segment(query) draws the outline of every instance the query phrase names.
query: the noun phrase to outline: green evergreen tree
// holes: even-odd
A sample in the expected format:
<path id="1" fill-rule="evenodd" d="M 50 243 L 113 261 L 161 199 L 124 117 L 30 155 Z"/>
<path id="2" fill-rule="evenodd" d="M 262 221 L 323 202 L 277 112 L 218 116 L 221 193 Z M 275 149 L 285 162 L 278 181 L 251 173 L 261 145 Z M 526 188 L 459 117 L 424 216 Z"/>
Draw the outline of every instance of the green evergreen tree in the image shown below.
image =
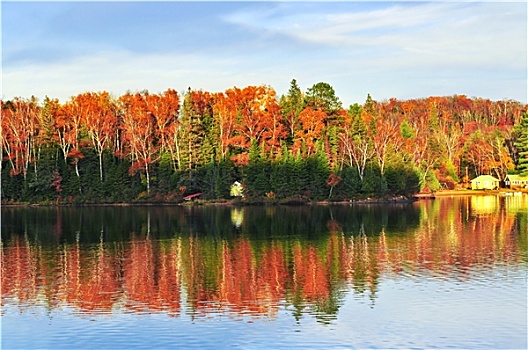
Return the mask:
<path id="1" fill-rule="evenodd" d="M 217 157 L 219 152 L 217 148 L 219 144 L 219 128 L 218 124 L 214 121 L 212 109 L 209 104 L 206 109 L 207 113 L 202 116 L 202 126 L 204 135 L 202 143 L 200 149 L 200 164 L 207 164 L 212 161 L 223 161 Z"/>
<path id="2" fill-rule="evenodd" d="M 42 129 L 40 130 L 39 135 L 40 140 L 43 146 L 50 147 L 55 143 L 53 140 L 54 128 L 54 124 L 57 112 L 60 106 L 58 100 L 54 99 L 53 100 L 46 96 L 45 96 L 42 107 L 38 116 L 39 122 Z"/>
<path id="3" fill-rule="evenodd" d="M 369 92 L 367 95 L 367 97 L 364 106 L 364 110 L 369 114 L 373 116 L 377 115 L 376 114 L 376 104 L 374 100 L 372 98 Z"/>
<path id="4" fill-rule="evenodd" d="M 305 174 L 304 193 L 309 199 L 321 200 L 327 198 L 328 194 L 328 189 L 326 183 L 328 177 L 330 173 L 326 153 L 319 147 L 315 154 L 304 161 L 303 173 Z"/>
<path id="5" fill-rule="evenodd" d="M 390 165 L 386 170 L 384 174 L 385 182 L 386 180 L 387 188 L 388 192 L 392 194 L 397 195 L 403 194 L 405 190 L 406 184 L 406 174 L 401 167 L 397 167 Z"/>
<path id="6" fill-rule="evenodd" d="M 381 173 L 379 168 L 375 163 L 371 163 L 366 167 L 365 172 L 361 186 L 361 191 L 364 195 L 369 196 L 375 196 L 383 194 L 382 179 Z"/>
<path id="7" fill-rule="evenodd" d="M 414 137 L 414 131 L 409 123 L 405 120 L 401 123 L 400 128 L 400 132 L 401 136 L 405 139 L 413 139 Z"/>
<path id="8" fill-rule="evenodd" d="M 516 168 L 520 175 L 524 176 L 528 176 L 528 112 L 525 112 L 522 116 L 519 124 L 515 126 L 515 131 L 518 135 L 517 141 L 515 143 L 519 156 Z"/>
<path id="9" fill-rule="evenodd" d="M 288 93 L 286 96 L 281 96 L 279 103 L 284 120 L 286 126 L 288 130 L 288 143 L 291 145 L 295 136 L 295 134 L 300 128 L 299 115 L 305 106 L 302 92 L 298 85 L 296 80 L 292 79 Z"/>
<path id="10" fill-rule="evenodd" d="M 415 194 L 419 192 L 420 190 L 420 178 L 417 170 L 413 167 L 405 167 L 407 174 L 405 178 L 405 186 L 404 195 L 410 196 Z"/>
<path id="11" fill-rule="evenodd" d="M 391 164 L 387 167 L 386 171 L 383 175 L 387 185 L 387 193 L 394 195 L 412 195 L 420 191 L 420 179 L 418 174 L 415 169 L 405 164 L 401 163 L 397 164 Z"/>
<path id="12" fill-rule="evenodd" d="M 342 104 L 337 96 L 336 96 L 334 88 L 329 84 L 324 82 L 320 82 L 315 84 L 310 88 L 306 91 L 305 100 L 306 104 L 314 109 L 318 109 L 326 112 L 329 116 L 333 115 L 337 112 L 342 109 Z"/>
<path id="13" fill-rule="evenodd" d="M 347 167 L 341 172 L 342 182 L 338 183 L 334 191 L 336 196 L 340 196 L 346 199 L 352 199 L 358 196 L 360 192 L 361 188 L 361 180 L 358 171 L 356 167 Z"/>
<path id="14" fill-rule="evenodd" d="M 185 95 L 182 110 L 181 108 L 180 128 L 181 134 L 179 140 L 180 145 L 179 146 L 182 165 L 182 169 L 193 170 L 205 164 L 204 158 L 209 158 L 210 154 L 206 155 L 202 155 L 201 151 L 204 144 L 205 134 L 204 124 L 206 123 L 206 109 L 199 105 L 201 101 L 195 102 L 194 97 L 199 95 L 201 93 L 189 90 Z M 208 149 L 208 153 L 212 152 Z"/>
<path id="15" fill-rule="evenodd" d="M 171 154 L 169 152 L 165 152 L 159 156 L 161 157 L 159 158 L 157 170 L 155 176 L 157 179 L 157 190 L 167 195 L 171 190 L 171 178 L 173 173 L 174 173 L 173 169 L 172 160 Z"/>
<path id="16" fill-rule="evenodd" d="M 367 126 L 363 117 L 360 108 L 359 110 L 353 106 L 351 106 L 350 110 L 349 108 L 349 113 L 352 118 L 352 122 L 351 126 L 352 136 L 356 136 L 362 138 L 366 136 L 367 134 Z"/>
<path id="17" fill-rule="evenodd" d="M 235 180 L 233 162 L 225 160 L 218 163 L 211 162 L 197 170 L 196 176 L 199 180 L 200 193 L 202 191 L 202 197 L 206 199 L 226 199 L 230 198 L 230 192 L 231 186 Z"/>
<path id="18" fill-rule="evenodd" d="M 244 177 L 243 182 L 249 197 L 256 198 L 264 198 L 266 194 L 272 192 L 270 181 L 271 167 L 271 162 L 266 158 L 262 157 L 261 147 L 257 143 L 256 141 L 253 141 L 250 147 L 249 154 L 249 164 L 243 168 Z"/>

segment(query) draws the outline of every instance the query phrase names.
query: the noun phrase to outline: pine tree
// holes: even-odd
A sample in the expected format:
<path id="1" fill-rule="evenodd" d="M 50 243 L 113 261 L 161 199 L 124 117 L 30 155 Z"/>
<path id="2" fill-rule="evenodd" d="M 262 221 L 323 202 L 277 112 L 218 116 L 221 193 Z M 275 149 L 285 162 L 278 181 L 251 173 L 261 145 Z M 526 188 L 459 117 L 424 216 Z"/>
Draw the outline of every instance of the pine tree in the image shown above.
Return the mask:
<path id="1" fill-rule="evenodd" d="M 375 114 L 376 116 L 376 110 L 375 106 L 376 104 L 374 100 L 372 98 L 370 94 L 371 93 L 368 93 L 364 106 L 364 110 L 369 114 L 374 116 Z"/>
<path id="2" fill-rule="evenodd" d="M 296 133 L 300 128 L 299 115 L 304 108 L 304 98 L 300 88 L 297 84 L 297 80 L 293 79 L 290 84 L 290 88 L 286 96 L 282 96 L 279 103 L 283 116 L 285 124 L 288 129 L 288 140 L 290 144 L 292 143 Z"/>
<path id="3" fill-rule="evenodd" d="M 185 95 L 182 109 L 180 122 L 181 126 L 180 149 L 183 165 L 183 169 L 192 170 L 209 163 L 214 153 L 212 147 L 209 147 L 211 140 L 204 141 L 206 134 L 206 128 L 210 122 L 209 96 L 200 90 L 196 91 L 189 90 Z"/>
<path id="4" fill-rule="evenodd" d="M 515 145 L 517 148 L 519 156 L 517 167 L 518 172 L 523 176 L 528 176 L 528 112 L 525 112 L 521 118 L 520 122 L 515 128 L 516 133 L 519 135 L 517 141 Z"/>
<path id="5" fill-rule="evenodd" d="M 315 110 L 321 110 L 328 114 L 328 115 L 332 115 L 342 109 L 342 104 L 337 96 L 336 96 L 334 88 L 329 84 L 324 82 L 320 82 L 307 89 L 305 97 L 305 103 L 309 106 Z"/>

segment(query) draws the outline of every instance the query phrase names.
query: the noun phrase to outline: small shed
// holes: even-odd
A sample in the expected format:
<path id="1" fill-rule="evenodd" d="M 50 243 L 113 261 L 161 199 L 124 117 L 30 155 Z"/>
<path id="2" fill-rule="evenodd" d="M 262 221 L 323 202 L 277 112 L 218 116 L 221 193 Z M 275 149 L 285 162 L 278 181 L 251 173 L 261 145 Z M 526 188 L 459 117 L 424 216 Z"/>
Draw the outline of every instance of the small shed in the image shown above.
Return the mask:
<path id="1" fill-rule="evenodd" d="M 528 176 L 514 175 L 507 174 L 505 178 L 505 186 L 512 189 L 528 188 Z"/>
<path id="2" fill-rule="evenodd" d="M 230 189 L 230 195 L 233 197 L 243 197 L 243 187 L 241 183 L 237 181 L 235 181 L 232 185 Z"/>
<path id="3" fill-rule="evenodd" d="M 496 178 L 490 175 L 481 175 L 471 180 L 471 188 L 474 190 L 491 190 L 498 189 L 499 187 L 499 180 Z"/>

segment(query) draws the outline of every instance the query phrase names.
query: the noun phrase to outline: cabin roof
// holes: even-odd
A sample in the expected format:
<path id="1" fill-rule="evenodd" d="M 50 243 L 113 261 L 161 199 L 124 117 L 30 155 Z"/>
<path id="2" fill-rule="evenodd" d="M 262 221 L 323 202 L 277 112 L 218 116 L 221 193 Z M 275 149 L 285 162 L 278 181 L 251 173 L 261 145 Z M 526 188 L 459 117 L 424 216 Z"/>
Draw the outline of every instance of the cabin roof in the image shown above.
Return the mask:
<path id="1" fill-rule="evenodd" d="M 490 175 L 481 175 L 471 180 L 471 182 L 475 182 L 477 181 L 481 182 L 488 181 L 499 181 L 498 179 Z"/>
<path id="2" fill-rule="evenodd" d="M 528 181 L 528 176 L 524 176 L 518 175 L 517 175 L 510 174 L 506 175 L 506 178 L 512 181 Z"/>

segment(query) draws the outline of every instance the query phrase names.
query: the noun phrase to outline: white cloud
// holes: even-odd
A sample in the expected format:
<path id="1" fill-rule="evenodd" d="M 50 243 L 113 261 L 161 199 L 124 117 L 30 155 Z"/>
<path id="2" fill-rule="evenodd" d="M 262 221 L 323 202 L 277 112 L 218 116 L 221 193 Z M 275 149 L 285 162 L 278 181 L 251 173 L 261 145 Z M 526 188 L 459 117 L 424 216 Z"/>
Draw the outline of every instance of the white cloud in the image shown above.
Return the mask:
<path id="1" fill-rule="evenodd" d="M 275 88 L 279 95 L 288 91 L 290 79 L 295 78 L 303 90 L 322 80 L 331 83 L 345 106 L 357 102 L 363 102 L 368 92 L 376 99 L 421 97 L 432 95 L 464 94 L 494 99 L 511 98 L 526 102 L 526 66 L 527 60 L 526 3 L 416 3 L 378 4 L 373 8 L 351 2 L 334 9 L 335 4 L 303 3 L 244 4 L 243 9 L 223 18 L 228 24 L 251 30 L 244 38 L 218 36 L 229 44 L 218 48 L 205 41 L 197 42 L 198 48 L 187 47 L 184 55 L 168 49 L 158 54 L 145 50 L 126 50 L 113 47 L 96 47 L 97 42 L 78 42 L 70 45 L 91 45 L 89 50 L 78 52 L 76 57 L 59 61 L 47 60 L 16 61 L 3 66 L 3 98 L 36 96 L 42 98 L 46 95 L 64 100 L 81 92 L 105 90 L 117 95 L 126 92 L 146 89 L 158 93 L 170 87 L 182 91 L 189 87 L 215 92 L 238 86 L 267 84 Z M 220 29 L 211 26 L 213 32 Z"/>
<path id="2" fill-rule="evenodd" d="M 4 68 L 3 80 L 4 92 L 4 97 L 35 95 L 40 98 L 46 95 L 64 100 L 79 93 L 87 91 L 98 91 L 105 90 L 117 94 L 121 94 L 129 90 L 133 91 L 147 89 L 153 92 L 159 92 L 169 88 L 184 89 L 196 79 L 201 79 L 202 76 L 216 72 L 218 79 L 225 68 L 215 70 L 216 63 L 212 62 L 203 62 L 201 58 L 190 55 L 171 56 L 167 55 L 133 55 L 124 51 L 118 52 L 106 52 L 88 56 L 79 57 L 68 61 L 27 65 L 12 70 Z M 198 67 L 209 67 L 202 70 Z"/>
<path id="3" fill-rule="evenodd" d="M 480 3 L 413 3 L 411 4 L 397 4 L 387 8 L 340 13 L 296 12 L 281 14 L 280 8 L 268 11 L 248 12 L 240 12 L 226 18 L 232 23 L 246 27 L 290 37 L 302 42 L 321 46 L 321 51 L 328 47 L 339 49 L 342 54 L 358 52 L 384 55 L 390 58 L 390 64 L 397 64 L 397 68 L 401 68 L 404 63 L 407 67 L 461 64 L 473 65 L 478 64 L 493 66 L 499 64 L 509 67 L 521 68 L 526 66 L 526 4 Z M 398 59 L 394 62 L 394 54 Z"/>

